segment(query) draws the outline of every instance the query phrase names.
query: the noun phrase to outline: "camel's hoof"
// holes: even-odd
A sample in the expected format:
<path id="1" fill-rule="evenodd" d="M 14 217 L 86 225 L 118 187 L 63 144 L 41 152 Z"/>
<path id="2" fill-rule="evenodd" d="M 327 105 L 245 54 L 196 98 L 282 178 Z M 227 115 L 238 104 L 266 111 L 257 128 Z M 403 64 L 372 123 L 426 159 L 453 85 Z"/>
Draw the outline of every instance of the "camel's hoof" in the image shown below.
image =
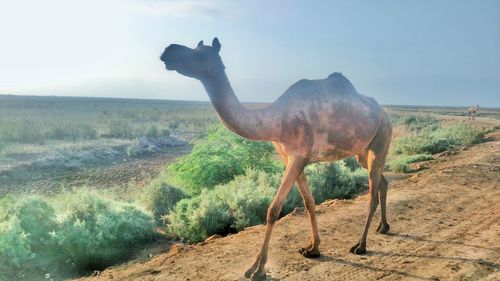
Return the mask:
<path id="1" fill-rule="evenodd" d="M 317 249 L 311 249 L 301 248 L 300 250 L 299 248 L 299 253 L 303 255 L 304 257 L 309 258 L 319 258 L 320 256 L 321 255 L 319 250 Z"/>
<path id="2" fill-rule="evenodd" d="M 389 224 L 385 224 L 385 225 L 381 223 L 380 223 L 376 230 L 376 232 L 380 233 L 381 234 L 387 234 L 390 229 L 390 225 Z"/>
<path id="3" fill-rule="evenodd" d="M 360 243 L 356 243 L 355 245 L 351 247 L 349 251 L 354 254 L 358 255 L 362 255 L 366 253 L 366 247 L 364 247 L 360 246 Z"/>
<path id="4" fill-rule="evenodd" d="M 266 279 L 267 276 L 265 271 L 256 271 L 250 275 L 250 280 L 255 281 L 267 280 Z"/>
<path id="5" fill-rule="evenodd" d="M 252 274 L 255 272 L 255 268 L 251 268 L 247 270 L 244 275 L 246 278 L 251 278 Z"/>

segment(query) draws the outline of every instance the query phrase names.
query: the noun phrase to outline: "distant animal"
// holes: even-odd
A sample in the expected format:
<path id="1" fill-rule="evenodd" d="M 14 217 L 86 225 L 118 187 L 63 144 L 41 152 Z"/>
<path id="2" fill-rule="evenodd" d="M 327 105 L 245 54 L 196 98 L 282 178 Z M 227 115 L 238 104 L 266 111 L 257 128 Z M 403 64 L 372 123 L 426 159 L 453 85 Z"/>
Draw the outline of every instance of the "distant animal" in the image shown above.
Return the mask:
<path id="1" fill-rule="evenodd" d="M 472 120 L 476 119 L 475 118 L 478 110 L 480 106 L 481 105 L 475 104 L 477 105 L 473 105 L 468 108 L 468 119 Z"/>
<path id="2" fill-rule="evenodd" d="M 223 124 L 233 132 L 245 138 L 272 142 L 286 167 L 280 186 L 274 199 L 267 210 L 267 221 L 264 240 L 257 256 L 245 275 L 253 280 L 265 278 L 265 269 L 271 233 L 287 196 L 295 182 L 297 184 L 310 218 L 311 232 L 309 244 L 298 251 L 306 258 L 315 258 L 320 256 L 320 240 L 316 219 L 314 199 L 309 187 L 303 170 L 308 163 L 339 160 L 351 156 L 355 156 L 360 165 L 368 170 L 369 180 L 369 197 L 368 214 L 360 240 L 350 248 L 350 252 L 357 254 L 365 254 L 368 230 L 379 202 L 381 206 L 381 222 L 376 231 L 386 234 L 390 228 L 386 215 L 386 202 L 388 182 L 382 174 L 391 139 L 392 129 L 387 115 L 377 102 L 372 98 L 359 94 L 349 80 L 340 73 L 333 73 L 325 79 L 313 80 L 301 80 L 289 87 L 283 95 L 270 105 L 262 109 L 249 109 L 242 105 L 236 96 L 229 82 L 219 53 L 221 45 L 218 39 L 214 38 L 211 46 L 204 45 L 203 40 L 193 49 L 181 45 L 173 44 L 168 46 L 160 57 L 168 70 L 174 70 L 183 75 L 200 80 Z"/>

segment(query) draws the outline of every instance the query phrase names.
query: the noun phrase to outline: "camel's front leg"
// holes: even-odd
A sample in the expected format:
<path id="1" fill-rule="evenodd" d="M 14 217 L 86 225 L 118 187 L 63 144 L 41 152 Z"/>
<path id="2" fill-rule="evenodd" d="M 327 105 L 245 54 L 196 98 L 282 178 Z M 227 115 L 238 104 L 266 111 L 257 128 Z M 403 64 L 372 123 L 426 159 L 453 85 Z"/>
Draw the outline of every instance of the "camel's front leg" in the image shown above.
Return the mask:
<path id="1" fill-rule="evenodd" d="M 308 212 L 310 220 L 311 228 L 310 244 L 305 247 L 300 249 L 299 251 L 304 257 L 311 258 L 316 258 L 320 256 L 319 246 L 320 242 L 316 218 L 315 209 L 315 203 L 314 198 L 310 190 L 304 173 L 302 172 L 297 179 L 297 183 L 304 202 L 304 206 L 305 206 Z"/>
<path id="2" fill-rule="evenodd" d="M 264 241 L 263 242 L 260 251 L 257 255 L 255 261 L 251 267 L 246 271 L 245 276 L 255 280 L 263 279 L 266 277 L 265 268 L 264 269 L 266 263 L 269 244 L 273 227 L 276 221 L 279 217 L 280 212 L 288 194 L 299 175 L 303 170 L 306 164 L 306 160 L 302 157 L 288 157 L 287 166 L 277 193 L 273 201 L 270 205 L 267 212 L 267 222 Z"/>

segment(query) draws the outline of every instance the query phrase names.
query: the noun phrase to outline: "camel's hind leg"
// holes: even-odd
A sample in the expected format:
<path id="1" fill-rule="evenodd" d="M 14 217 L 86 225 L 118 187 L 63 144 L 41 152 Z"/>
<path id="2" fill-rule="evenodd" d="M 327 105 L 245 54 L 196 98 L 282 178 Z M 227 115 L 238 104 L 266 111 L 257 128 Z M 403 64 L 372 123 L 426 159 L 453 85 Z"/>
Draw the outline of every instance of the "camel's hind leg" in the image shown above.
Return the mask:
<path id="1" fill-rule="evenodd" d="M 381 210 L 381 221 L 379 225 L 376 230 L 378 232 L 382 234 L 386 234 L 390 228 L 389 222 L 388 224 L 386 209 L 387 201 L 388 183 L 386 179 L 382 173 L 381 179 L 378 190 L 378 196 L 380 204 Z M 367 169 L 367 154 L 363 154 L 359 155 L 355 155 L 358 162 L 363 168 Z"/>
<path id="2" fill-rule="evenodd" d="M 382 173 L 381 179 L 381 183 L 380 181 L 378 196 L 379 194 L 379 199 L 381 207 L 381 221 L 379 225 L 376 230 L 378 232 L 381 234 L 385 234 L 389 231 L 390 227 L 387 220 L 386 211 L 386 205 L 387 197 L 388 183 L 383 174 Z"/>
<path id="3" fill-rule="evenodd" d="M 311 231 L 310 242 L 306 247 L 300 249 L 299 251 L 304 257 L 311 258 L 316 258 L 320 256 L 319 246 L 320 242 L 316 217 L 315 210 L 315 203 L 314 198 L 309 188 L 305 174 L 302 172 L 296 181 L 303 199 L 304 203 L 309 215 L 311 227 Z"/>
<path id="4" fill-rule="evenodd" d="M 391 130 L 389 126 L 381 126 L 375 137 L 369 146 L 366 155 L 357 156 L 359 160 L 365 160 L 369 176 L 369 195 L 370 197 L 368 209 L 368 213 L 363 232 L 358 243 L 351 247 L 350 251 L 355 254 L 362 254 L 366 253 L 366 242 L 369 228 L 374 214 L 379 203 L 379 196 L 385 199 L 387 191 L 385 183 L 386 183 L 385 179 L 382 181 L 382 174 L 389 145 L 391 134 Z M 385 222 L 387 223 L 385 215 L 385 205 L 383 214 Z M 382 189 L 379 195 L 379 187 L 383 185 Z"/>

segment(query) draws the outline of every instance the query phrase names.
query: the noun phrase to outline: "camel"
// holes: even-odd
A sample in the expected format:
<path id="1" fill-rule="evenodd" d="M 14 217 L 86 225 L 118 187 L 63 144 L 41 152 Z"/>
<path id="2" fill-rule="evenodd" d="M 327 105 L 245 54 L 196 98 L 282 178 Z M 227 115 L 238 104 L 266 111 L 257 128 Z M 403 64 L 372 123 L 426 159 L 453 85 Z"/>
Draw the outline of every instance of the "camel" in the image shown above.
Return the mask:
<path id="1" fill-rule="evenodd" d="M 468 119 L 473 120 L 474 120 L 478 110 L 480 106 L 477 104 L 475 105 L 473 105 L 468 108 Z"/>
<path id="2" fill-rule="evenodd" d="M 376 231 L 385 235 L 390 229 L 386 214 L 387 181 L 382 174 L 392 134 L 392 129 L 387 115 L 374 99 L 358 93 L 350 81 L 340 73 L 334 73 L 321 80 L 300 80 L 288 88 L 285 93 L 269 106 L 261 109 L 248 109 L 240 103 L 229 82 L 219 53 L 221 45 L 218 39 L 214 38 L 211 46 L 204 45 L 201 40 L 195 49 L 176 44 L 169 45 L 161 56 L 167 70 L 174 70 L 181 74 L 201 81 L 221 121 L 231 131 L 247 139 L 272 142 L 286 166 L 279 188 L 267 211 L 265 235 L 263 243 L 253 263 L 245 273 L 246 278 L 258 280 L 266 277 L 265 267 L 271 234 L 286 198 L 293 185 L 297 184 L 309 216 L 311 231 L 309 244 L 298 251 L 306 258 L 315 258 L 320 256 L 320 240 L 316 219 L 314 198 L 309 188 L 304 171 L 305 166 L 310 163 L 340 160 L 354 155 L 363 168 L 368 169 L 369 181 L 369 198 L 368 215 L 359 241 L 349 251 L 358 255 L 366 253 L 366 242 L 369 227 L 379 202 L 381 206 L 381 222 Z"/>

